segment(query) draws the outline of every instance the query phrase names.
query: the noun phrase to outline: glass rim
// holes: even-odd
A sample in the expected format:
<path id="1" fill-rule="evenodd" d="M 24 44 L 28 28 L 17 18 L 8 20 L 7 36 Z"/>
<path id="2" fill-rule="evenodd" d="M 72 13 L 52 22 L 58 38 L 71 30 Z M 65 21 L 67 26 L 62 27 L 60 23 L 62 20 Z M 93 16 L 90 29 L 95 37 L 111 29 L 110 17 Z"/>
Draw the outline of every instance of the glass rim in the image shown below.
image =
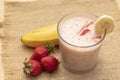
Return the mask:
<path id="1" fill-rule="evenodd" d="M 81 48 L 87 48 L 95 46 L 101 43 L 104 39 L 106 35 L 106 27 L 102 38 L 99 42 L 98 42 L 94 44 L 87 46 L 78 46 L 70 43 L 63 39 L 59 32 L 59 28 L 60 24 L 62 21 L 64 19 L 68 16 L 74 13 L 70 13 L 62 17 L 59 21 L 57 25 L 57 31 L 58 35 L 60 38 L 61 39 L 66 43 L 71 46 Z M 94 15 L 91 13 L 86 13 L 89 14 L 95 17 L 99 17 L 95 15 Z"/>

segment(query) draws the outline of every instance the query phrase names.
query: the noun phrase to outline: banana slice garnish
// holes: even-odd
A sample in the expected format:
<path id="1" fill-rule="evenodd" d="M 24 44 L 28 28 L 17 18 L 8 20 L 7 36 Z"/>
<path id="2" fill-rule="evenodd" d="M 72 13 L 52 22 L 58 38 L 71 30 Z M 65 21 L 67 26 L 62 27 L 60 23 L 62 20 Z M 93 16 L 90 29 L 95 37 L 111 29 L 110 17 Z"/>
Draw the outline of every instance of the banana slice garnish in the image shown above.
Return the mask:
<path id="1" fill-rule="evenodd" d="M 105 33 L 105 29 L 107 34 L 111 33 L 114 29 L 114 22 L 112 17 L 107 15 L 102 15 L 104 16 L 99 17 L 96 22 L 95 26 L 95 30 L 97 34 L 101 34 L 100 35 Z"/>

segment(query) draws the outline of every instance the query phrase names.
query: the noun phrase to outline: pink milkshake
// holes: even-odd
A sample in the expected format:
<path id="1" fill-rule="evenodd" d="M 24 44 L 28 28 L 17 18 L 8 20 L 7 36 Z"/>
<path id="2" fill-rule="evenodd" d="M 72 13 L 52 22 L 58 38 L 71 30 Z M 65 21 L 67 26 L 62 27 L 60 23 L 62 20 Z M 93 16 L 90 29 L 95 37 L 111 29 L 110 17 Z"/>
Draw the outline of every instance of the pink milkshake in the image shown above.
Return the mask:
<path id="1" fill-rule="evenodd" d="M 66 69 L 72 72 L 77 73 L 81 73 L 89 71 L 94 68 L 97 62 L 98 54 L 101 47 L 101 43 L 105 36 L 105 33 L 104 35 L 100 35 L 96 34 L 95 29 L 95 18 L 89 17 L 88 15 L 86 16 L 76 16 L 70 15 L 66 17 L 61 20 L 58 27 L 59 40 L 60 46 L 61 51 L 62 63 Z"/>

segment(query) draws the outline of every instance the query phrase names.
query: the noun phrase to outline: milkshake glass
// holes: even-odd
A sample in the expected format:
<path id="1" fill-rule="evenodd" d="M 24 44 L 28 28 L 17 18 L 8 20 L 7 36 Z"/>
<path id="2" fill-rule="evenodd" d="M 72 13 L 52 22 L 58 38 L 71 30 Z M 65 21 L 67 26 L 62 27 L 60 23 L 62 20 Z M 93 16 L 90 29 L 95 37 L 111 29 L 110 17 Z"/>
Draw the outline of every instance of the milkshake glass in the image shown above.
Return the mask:
<path id="1" fill-rule="evenodd" d="M 95 26 L 95 22 L 97 18 L 95 15 L 88 13 L 90 14 L 78 13 L 71 13 L 73 14 L 69 14 L 61 19 L 59 22 L 57 29 L 58 34 L 59 38 L 59 42 L 61 54 L 62 62 L 63 66 L 68 70 L 74 73 L 82 73 L 87 72 L 93 69 L 96 65 L 98 57 L 99 52 L 103 41 L 106 35 L 106 30 L 103 35 L 100 35 L 96 34 L 94 26 Z"/>

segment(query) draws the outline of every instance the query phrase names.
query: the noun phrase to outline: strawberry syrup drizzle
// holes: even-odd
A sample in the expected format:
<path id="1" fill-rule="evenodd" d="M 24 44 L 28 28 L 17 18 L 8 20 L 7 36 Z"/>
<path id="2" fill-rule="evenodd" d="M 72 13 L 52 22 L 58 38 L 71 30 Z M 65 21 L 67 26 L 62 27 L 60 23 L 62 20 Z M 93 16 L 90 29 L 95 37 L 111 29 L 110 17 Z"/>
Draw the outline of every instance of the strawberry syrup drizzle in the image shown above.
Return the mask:
<path id="1" fill-rule="evenodd" d="M 86 20 L 86 22 L 83 26 L 80 31 L 81 31 L 85 28 L 87 27 L 88 20 L 87 22 Z"/>
<path id="2" fill-rule="evenodd" d="M 91 21 L 86 25 L 85 29 L 86 28 L 93 24 L 93 21 Z"/>
<path id="3" fill-rule="evenodd" d="M 85 29 L 80 35 L 80 36 L 84 36 L 85 35 L 89 32 L 91 31 L 89 29 Z"/>
<path id="4" fill-rule="evenodd" d="M 93 21 L 86 21 L 86 22 L 81 29 L 82 30 L 80 30 L 77 32 L 78 34 L 83 30 L 88 27 L 93 24 Z M 83 33 L 85 31 L 81 32 Z M 88 32 L 87 30 L 86 32 Z"/>

